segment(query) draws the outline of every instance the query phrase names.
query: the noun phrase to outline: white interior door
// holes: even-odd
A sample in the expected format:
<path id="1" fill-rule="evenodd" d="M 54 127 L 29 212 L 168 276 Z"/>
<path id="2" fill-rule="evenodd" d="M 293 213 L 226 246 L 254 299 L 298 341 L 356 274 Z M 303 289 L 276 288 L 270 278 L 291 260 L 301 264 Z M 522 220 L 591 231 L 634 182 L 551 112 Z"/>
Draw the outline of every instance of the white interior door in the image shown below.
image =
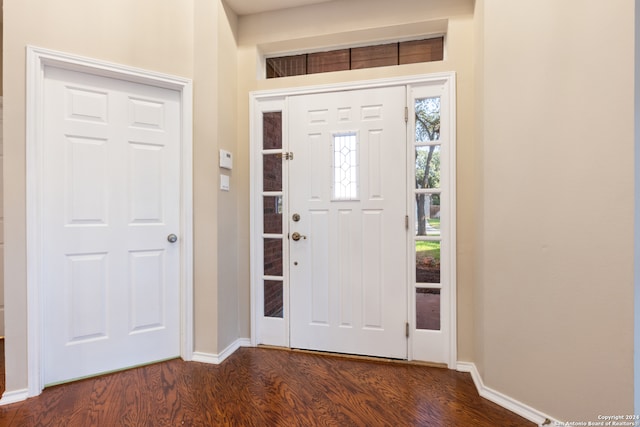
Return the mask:
<path id="1" fill-rule="evenodd" d="M 294 158 L 289 163 L 289 208 L 290 336 L 291 347 L 354 354 L 360 354 L 403 359 L 407 357 L 407 340 L 406 336 L 407 306 L 406 152 L 405 86 L 294 96 L 289 99 L 289 146 Z"/>
<path id="2" fill-rule="evenodd" d="M 179 233 L 180 199 L 180 103 L 177 91 L 45 66 L 44 101 L 43 203 L 44 221 L 42 227 L 44 303 L 44 381 L 48 384 L 179 356 L 180 344 L 179 244 L 170 242 L 167 236 Z"/>

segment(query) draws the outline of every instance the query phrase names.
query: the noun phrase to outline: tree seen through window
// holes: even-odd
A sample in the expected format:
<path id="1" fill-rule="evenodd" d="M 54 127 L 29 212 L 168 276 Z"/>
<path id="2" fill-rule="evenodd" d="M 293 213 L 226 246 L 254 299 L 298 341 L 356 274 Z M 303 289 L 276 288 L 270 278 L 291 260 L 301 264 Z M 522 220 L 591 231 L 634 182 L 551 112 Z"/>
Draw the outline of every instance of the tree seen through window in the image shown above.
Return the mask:
<path id="1" fill-rule="evenodd" d="M 417 99 L 415 103 L 416 141 L 419 145 L 415 148 L 416 170 L 415 168 L 416 189 L 436 189 L 440 187 L 440 146 L 438 142 L 440 138 L 440 97 Z M 419 192 L 416 196 L 417 224 L 417 235 L 423 236 L 430 235 L 429 231 L 437 230 L 439 235 L 439 215 L 440 197 L 439 193 L 426 194 Z"/>

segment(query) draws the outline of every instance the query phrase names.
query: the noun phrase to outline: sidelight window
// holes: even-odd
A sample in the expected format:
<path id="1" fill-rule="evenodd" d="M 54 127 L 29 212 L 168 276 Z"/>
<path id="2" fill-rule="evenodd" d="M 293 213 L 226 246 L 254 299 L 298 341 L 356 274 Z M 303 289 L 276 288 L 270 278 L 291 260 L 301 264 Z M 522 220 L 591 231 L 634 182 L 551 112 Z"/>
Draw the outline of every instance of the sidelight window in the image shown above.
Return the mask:
<path id="1" fill-rule="evenodd" d="M 284 265 L 283 246 L 283 208 L 282 204 L 283 190 L 282 141 L 282 112 L 267 112 L 263 114 L 262 174 L 263 242 L 263 275 L 262 279 L 264 300 L 264 317 L 282 318 L 284 305 L 283 286 L 283 269 Z"/>
<path id="2" fill-rule="evenodd" d="M 441 219 L 441 201 L 443 194 L 441 187 L 441 171 L 440 164 L 442 144 L 440 137 L 441 97 L 415 98 L 414 105 L 415 122 L 414 137 L 415 165 L 414 163 L 415 233 L 414 240 L 415 244 L 416 316 L 416 329 L 440 330 L 441 251 L 442 246 Z"/>

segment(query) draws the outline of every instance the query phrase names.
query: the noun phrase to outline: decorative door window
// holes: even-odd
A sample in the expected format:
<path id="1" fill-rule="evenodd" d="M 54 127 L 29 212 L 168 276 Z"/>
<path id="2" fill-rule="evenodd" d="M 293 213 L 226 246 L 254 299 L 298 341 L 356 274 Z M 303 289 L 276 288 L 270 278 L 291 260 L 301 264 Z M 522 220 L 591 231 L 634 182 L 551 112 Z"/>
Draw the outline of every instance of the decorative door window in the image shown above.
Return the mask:
<path id="1" fill-rule="evenodd" d="M 357 133 L 353 133 L 337 134 L 333 136 L 333 175 L 334 179 L 332 184 L 333 190 L 333 200 L 357 200 L 358 196 L 358 159 L 359 155 L 358 150 L 358 146 Z"/>

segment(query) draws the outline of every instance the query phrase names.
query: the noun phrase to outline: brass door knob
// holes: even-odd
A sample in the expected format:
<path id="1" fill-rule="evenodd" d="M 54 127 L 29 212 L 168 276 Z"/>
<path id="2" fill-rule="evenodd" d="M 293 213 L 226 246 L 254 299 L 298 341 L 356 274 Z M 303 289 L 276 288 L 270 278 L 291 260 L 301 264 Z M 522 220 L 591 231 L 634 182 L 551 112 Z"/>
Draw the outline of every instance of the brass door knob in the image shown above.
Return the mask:
<path id="1" fill-rule="evenodd" d="M 307 237 L 297 232 L 294 232 L 291 236 L 291 238 L 295 241 L 299 241 L 302 237 L 302 239 L 306 239 Z"/>

